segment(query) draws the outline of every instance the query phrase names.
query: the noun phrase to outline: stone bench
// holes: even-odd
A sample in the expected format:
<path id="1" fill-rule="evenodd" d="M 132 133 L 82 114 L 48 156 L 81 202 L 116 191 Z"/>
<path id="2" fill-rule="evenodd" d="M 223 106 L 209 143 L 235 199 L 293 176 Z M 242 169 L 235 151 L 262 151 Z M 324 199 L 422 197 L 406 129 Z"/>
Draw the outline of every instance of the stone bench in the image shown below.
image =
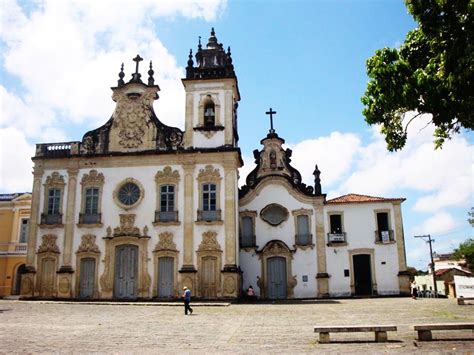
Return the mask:
<path id="1" fill-rule="evenodd" d="M 464 305 L 466 304 L 465 301 L 474 301 L 474 297 L 460 297 L 458 298 L 457 299 L 457 304 L 460 305 Z"/>
<path id="2" fill-rule="evenodd" d="M 383 342 L 387 341 L 387 331 L 397 331 L 397 327 L 393 325 L 382 325 L 372 326 L 364 325 L 362 326 L 320 326 L 314 327 L 314 333 L 319 332 L 319 343 L 329 343 L 330 341 L 329 333 L 336 333 L 361 332 L 375 332 L 375 342 Z"/>
<path id="3" fill-rule="evenodd" d="M 464 330 L 469 329 L 474 330 L 474 323 L 447 323 L 445 324 L 428 324 L 414 325 L 414 330 L 418 332 L 418 340 L 424 341 L 428 341 L 432 340 L 432 330 Z"/>

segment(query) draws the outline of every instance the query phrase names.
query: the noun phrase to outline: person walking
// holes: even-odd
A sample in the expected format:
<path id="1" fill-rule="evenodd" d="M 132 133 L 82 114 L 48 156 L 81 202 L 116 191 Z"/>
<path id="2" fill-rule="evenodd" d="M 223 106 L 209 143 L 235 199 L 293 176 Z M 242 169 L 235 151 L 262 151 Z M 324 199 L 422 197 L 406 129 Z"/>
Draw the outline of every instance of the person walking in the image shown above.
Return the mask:
<path id="1" fill-rule="evenodd" d="M 188 314 L 188 310 L 189 311 L 191 315 L 193 313 L 193 309 L 190 306 L 191 294 L 191 290 L 184 286 L 183 289 L 184 306 L 185 314 L 186 315 Z"/>

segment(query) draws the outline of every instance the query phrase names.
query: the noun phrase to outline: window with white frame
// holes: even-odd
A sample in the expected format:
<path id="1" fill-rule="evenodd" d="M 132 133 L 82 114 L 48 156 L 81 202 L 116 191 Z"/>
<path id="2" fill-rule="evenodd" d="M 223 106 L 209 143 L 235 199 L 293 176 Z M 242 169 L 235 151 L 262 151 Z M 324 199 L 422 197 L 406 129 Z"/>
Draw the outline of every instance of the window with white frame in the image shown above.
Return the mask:
<path id="1" fill-rule="evenodd" d="M 243 216 L 241 219 L 241 247 L 250 247 L 255 246 L 254 220 L 255 219 L 250 216 Z"/>
<path id="2" fill-rule="evenodd" d="M 346 234 L 344 230 L 343 221 L 343 214 L 341 213 L 333 213 L 329 214 L 329 225 L 328 242 L 332 244 L 335 243 L 335 244 L 340 243 L 346 243 Z"/>
<path id="3" fill-rule="evenodd" d="M 101 200 L 102 188 L 104 184 L 104 175 L 95 170 L 91 170 L 88 174 L 84 174 L 81 181 L 82 191 L 82 200 L 81 211 L 79 215 L 79 225 L 82 227 L 93 227 L 101 224 Z"/>
<path id="4" fill-rule="evenodd" d="M 388 243 L 394 240 L 393 233 L 394 232 L 390 229 L 390 225 L 389 212 L 387 211 L 378 211 L 380 212 L 376 212 L 376 220 L 377 224 L 376 239 L 377 242 Z"/>
<path id="5" fill-rule="evenodd" d="M 20 228 L 19 243 L 27 243 L 28 234 L 29 228 L 29 218 L 21 218 L 20 224 Z"/>
<path id="6" fill-rule="evenodd" d="M 198 221 L 205 222 L 221 222 L 221 213 L 219 200 L 220 192 L 220 184 L 221 178 L 219 169 L 215 168 L 211 165 L 207 165 L 204 169 L 201 169 L 197 177 L 199 189 L 199 194 L 200 198 L 197 216 Z"/>
<path id="7" fill-rule="evenodd" d="M 311 244 L 311 236 L 309 228 L 309 216 L 307 215 L 298 215 L 297 217 L 296 215 L 297 221 L 297 225 L 296 244 L 299 245 L 307 245 Z"/>

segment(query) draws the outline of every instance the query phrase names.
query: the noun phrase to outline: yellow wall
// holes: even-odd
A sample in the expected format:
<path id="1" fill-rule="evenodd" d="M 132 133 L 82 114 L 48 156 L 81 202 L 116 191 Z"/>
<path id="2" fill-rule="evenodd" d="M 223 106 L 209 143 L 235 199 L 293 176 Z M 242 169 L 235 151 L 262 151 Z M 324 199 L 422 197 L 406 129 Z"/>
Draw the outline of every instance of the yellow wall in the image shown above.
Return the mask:
<path id="1" fill-rule="evenodd" d="M 12 201 L 0 201 L 0 298 L 6 296 L 11 295 L 14 287 L 18 267 L 26 262 L 26 243 L 19 243 L 21 218 L 29 218 L 31 205 L 31 194 L 19 194 Z"/>

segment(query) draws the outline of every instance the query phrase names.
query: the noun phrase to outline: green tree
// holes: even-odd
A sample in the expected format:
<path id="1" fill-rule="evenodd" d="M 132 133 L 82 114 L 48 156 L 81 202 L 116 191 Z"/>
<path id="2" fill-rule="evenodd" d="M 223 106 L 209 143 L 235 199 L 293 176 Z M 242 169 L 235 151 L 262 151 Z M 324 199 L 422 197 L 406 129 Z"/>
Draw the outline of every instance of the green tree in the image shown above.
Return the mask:
<path id="1" fill-rule="evenodd" d="M 453 255 L 456 259 L 465 259 L 467 263 L 467 265 L 471 271 L 474 271 L 474 239 L 469 239 L 464 242 L 460 243 L 459 247 L 454 250 Z"/>
<path id="2" fill-rule="evenodd" d="M 381 124 L 381 131 L 385 135 L 388 150 L 393 151 L 404 147 L 407 137 L 407 128 L 412 121 L 422 114 L 432 114 L 432 122 L 436 127 L 434 134 L 435 148 L 441 147 L 446 139 L 459 132 L 462 127 L 470 130 L 474 129 L 473 113 L 474 109 L 473 87 L 474 73 L 474 0 L 404 0 L 409 12 L 418 23 L 418 27 L 408 33 L 404 42 L 398 49 L 388 48 L 377 50 L 374 56 L 368 59 L 366 64 L 369 80 L 365 94 L 361 99 L 364 106 L 363 114 L 368 125 Z"/>

